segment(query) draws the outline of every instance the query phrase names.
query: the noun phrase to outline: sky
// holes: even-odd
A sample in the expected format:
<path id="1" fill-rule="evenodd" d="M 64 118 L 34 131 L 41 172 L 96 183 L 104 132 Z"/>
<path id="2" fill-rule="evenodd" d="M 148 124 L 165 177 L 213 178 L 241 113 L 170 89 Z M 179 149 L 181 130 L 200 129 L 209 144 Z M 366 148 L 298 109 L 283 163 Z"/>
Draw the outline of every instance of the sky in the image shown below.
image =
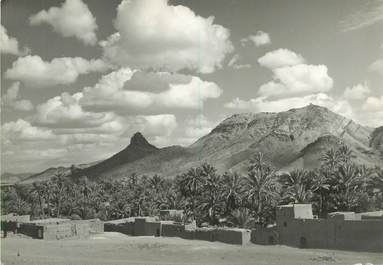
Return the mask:
<path id="1" fill-rule="evenodd" d="M 188 146 L 207 133 L 224 119 L 235 113 L 252 112 L 277 112 L 312 104 L 324 106 L 365 126 L 376 127 L 383 126 L 383 0 L 320 0 L 240 0 L 43 0 L 39 1 L 21 0 L 1 1 L 1 172 L 37 172 L 53 166 L 87 163 L 104 159 L 126 147 L 132 135 L 139 130 L 152 143 L 159 147 L 174 145 Z"/>

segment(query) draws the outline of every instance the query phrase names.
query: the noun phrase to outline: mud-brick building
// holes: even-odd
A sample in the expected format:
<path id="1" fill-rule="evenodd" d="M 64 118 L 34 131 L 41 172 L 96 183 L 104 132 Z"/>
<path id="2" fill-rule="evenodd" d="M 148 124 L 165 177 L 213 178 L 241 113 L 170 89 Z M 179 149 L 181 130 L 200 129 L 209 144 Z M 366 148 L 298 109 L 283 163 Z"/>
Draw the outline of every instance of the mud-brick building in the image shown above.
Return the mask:
<path id="1" fill-rule="evenodd" d="M 252 241 L 259 244 L 280 244 L 304 248 L 315 248 L 336 249 L 383 252 L 383 212 L 363 213 L 356 214 L 353 212 L 338 212 L 329 214 L 327 219 L 318 219 L 313 216 L 311 204 L 296 204 L 290 205 L 279 206 L 276 211 L 276 226 L 265 228 L 260 227 L 253 232 Z"/>

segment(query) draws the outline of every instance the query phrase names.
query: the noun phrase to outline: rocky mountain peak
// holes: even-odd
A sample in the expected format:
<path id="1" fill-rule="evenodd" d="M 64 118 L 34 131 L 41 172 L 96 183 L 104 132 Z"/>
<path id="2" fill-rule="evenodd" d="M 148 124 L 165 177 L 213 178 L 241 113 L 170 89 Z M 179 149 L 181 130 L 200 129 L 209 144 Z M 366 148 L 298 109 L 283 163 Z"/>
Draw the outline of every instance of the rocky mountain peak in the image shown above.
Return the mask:
<path id="1" fill-rule="evenodd" d="M 140 147 L 151 146 L 151 145 L 146 139 L 140 132 L 137 132 L 131 137 L 130 142 L 130 146 L 135 146 Z"/>

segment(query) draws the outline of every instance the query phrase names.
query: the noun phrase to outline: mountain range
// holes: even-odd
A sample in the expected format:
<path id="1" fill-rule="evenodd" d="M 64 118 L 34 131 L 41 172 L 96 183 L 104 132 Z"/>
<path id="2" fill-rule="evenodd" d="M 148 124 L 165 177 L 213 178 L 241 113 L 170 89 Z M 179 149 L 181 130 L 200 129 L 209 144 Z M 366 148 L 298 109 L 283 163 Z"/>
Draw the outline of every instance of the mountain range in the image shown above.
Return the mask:
<path id="1" fill-rule="evenodd" d="M 353 152 L 355 162 L 369 166 L 383 166 L 383 127 L 373 128 L 362 126 L 349 119 L 335 113 L 326 108 L 310 104 L 306 107 L 293 109 L 284 112 L 250 113 L 236 114 L 224 120 L 208 134 L 204 136 L 188 147 L 174 146 L 158 148 L 148 142 L 139 131 L 131 137 L 130 143 L 126 148 L 111 157 L 99 162 L 78 166 L 74 171 L 67 168 L 52 168 L 40 173 L 22 179 L 20 183 L 28 183 L 48 179 L 59 170 L 63 171 L 74 176 L 86 176 L 90 179 L 113 178 L 117 179 L 125 177 L 134 173 L 150 175 L 158 174 L 170 178 L 204 162 L 210 163 L 221 173 L 227 171 L 244 173 L 250 161 L 258 152 L 262 152 L 267 160 L 278 169 L 282 171 L 297 168 L 313 169 L 320 166 L 320 158 L 325 150 L 338 147 L 340 143 L 346 144 Z"/>

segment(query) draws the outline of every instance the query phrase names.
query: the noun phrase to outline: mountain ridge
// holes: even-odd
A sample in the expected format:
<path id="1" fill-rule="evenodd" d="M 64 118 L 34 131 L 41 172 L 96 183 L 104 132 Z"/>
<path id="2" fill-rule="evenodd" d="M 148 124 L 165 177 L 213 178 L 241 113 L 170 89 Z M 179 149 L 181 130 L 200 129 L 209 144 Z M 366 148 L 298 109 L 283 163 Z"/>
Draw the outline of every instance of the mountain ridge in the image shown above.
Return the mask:
<path id="1" fill-rule="evenodd" d="M 320 154 L 329 148 L 334 148 L 341 142 L 349 146 L 356 156 L 355 162 L 371 166 L 376 165 L 383 165 L 382 160 L 379 155 L 383 145 L 383 126 L 375 129 L 358 124 L 351 120 L 322 107 L 311 104 L 305 107 L 292 109 L 282 112 L 268 112 L 235 114 L 225 119 L 208 134 L 202 137 L 188 147 L 174 146 L 158 148 L 150 144 L 141 133 L 134 134 L 129 145 L 124 149 L 113 156 L 101 162 L 78 171 L 77 175 L 84 175 L 91 179 L 114 178 L 120 178 L 128 176 L 133 173 L 150 175 L 155 174 L 160 174 L 166 177 L 173 177 L 185 171 L 189 168 L 197 166 L 204 162 L 210 163 L 217 168 L 218 172 L 232 171 L 245 172 L 251 157 L 260 151 L 278 169 L 304 168 L 311 169 L 319 166 Z"/>

